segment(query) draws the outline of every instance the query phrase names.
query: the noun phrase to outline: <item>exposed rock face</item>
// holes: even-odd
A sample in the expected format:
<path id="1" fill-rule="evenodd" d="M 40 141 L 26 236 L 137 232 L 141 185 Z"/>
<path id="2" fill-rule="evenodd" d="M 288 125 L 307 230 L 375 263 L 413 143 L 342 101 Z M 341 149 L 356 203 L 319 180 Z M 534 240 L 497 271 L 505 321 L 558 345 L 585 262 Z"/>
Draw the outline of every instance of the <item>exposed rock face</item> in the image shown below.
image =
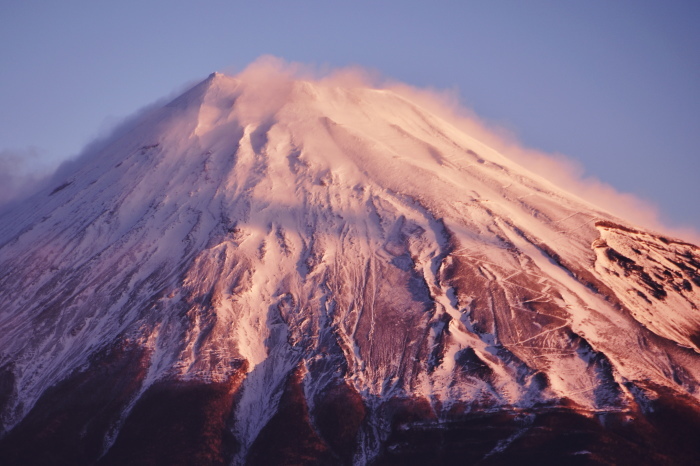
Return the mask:
<path id="1" fill-rule="evenodd" d="M 698 385 L 700 378 L 700 252 L 693 245 L 639 230 L 554 186 L 400 96 L 386 91 L 340 88 L 294 80 L 276 85 L 274 99 L 246 80 L 214 75 L 168 105 L 149 114 L 128 134 L 112 140 L 53 186 L 0 217 L 0 464 L 501 464 L 510 462 L 648 464 L 692 462 L 700 453 L 691 433 L 700 428 Z"/>

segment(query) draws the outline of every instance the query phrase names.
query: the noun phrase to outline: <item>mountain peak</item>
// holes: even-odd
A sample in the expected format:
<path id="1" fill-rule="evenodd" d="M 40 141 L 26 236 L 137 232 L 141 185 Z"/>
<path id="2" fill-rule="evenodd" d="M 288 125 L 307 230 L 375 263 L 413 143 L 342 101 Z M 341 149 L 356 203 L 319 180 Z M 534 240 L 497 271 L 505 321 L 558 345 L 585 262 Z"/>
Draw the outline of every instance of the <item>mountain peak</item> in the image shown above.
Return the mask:
<path id="1" fill-rule="evenodd" d="M 294 463 L 305 457 L 317 462 L 406 462 L 416 450 L 424 461 L 447 430 L 481 432 L 485 418 L 493 428 L 481 437 L 440 446 L 452 457 L 513 459 L 544 438 L 556 444 L 560 433 L 531 429 L 552 420 L 570 424 L 572 435 L 594 436 L 598 443 L 552 453 L 560 463 L 584 450 L 602 454 L 601 445 L 632 438 L 621 456 L 642 448 L 655 458 L 686 458 L 687 452 L 673 453 L 674 440 L 650 414 L 654 409 L 699 414 L 700 254 L 697 247 L 646 232 L 559 188 L 402 95 L 366 87 L 301 79 L 274 69 L 250 69 L 235 78 L 215 73 L 142 121 L 132 132 L 113 139 L 53 189 L 39 194 L 0 223 L 0 419 L 7 434 L 0 442 L 0 461 L 28 464 L 57 445 L 86 456 L 83 463 L 124 463 L 135 455 L 170 455 L 188 448 L 223 462 Z M 150 432 L 166 432 L 167 446 Z M 64 426 L 48 435 L 43 426 Z"/>

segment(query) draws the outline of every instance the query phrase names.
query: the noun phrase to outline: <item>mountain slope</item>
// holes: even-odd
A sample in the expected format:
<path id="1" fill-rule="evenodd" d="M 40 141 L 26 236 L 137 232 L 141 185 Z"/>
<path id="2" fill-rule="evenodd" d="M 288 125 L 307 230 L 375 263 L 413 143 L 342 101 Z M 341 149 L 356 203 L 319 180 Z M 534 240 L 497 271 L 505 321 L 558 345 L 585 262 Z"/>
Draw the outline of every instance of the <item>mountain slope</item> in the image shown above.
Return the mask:
<path id="1" fill-rule="evenodd" d="M 112 141 L 54 187 L 26 201 L 0 220 L 0 406 L 5 434 L 0 443 L 0 459 L 28 463 L 58 458 L 69 464 L 176 464 L 194 458 L 200 463 L 382 463 L 461 459 L 497 463 L 519 455 L 552 455 L 552 459 L 595 461 L 641 448 L 639 462 L 684 460 L 698 453 L 666 425 L 679 418 L 698 426 L 700 257 L 696 246 L 637 229 L 555 186 L 393 92 L 284 79 L 268 87 L 243 79 L 214 74 L 168 105 L 148 114 L 131 132 Z M 571 445 L 561 441 L 561 432 L 570 432 Z"/>

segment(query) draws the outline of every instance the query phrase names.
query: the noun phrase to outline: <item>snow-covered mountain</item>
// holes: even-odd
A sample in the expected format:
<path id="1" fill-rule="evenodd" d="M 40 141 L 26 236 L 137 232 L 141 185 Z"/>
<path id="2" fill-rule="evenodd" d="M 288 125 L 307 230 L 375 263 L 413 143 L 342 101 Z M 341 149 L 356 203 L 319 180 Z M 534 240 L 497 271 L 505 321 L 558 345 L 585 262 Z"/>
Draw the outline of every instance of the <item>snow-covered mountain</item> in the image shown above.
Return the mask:
<path id="1" fill-rule="evenodd" d="M 700 426 L 700 251 L 696 246 L 638 228 L 563 190 L 395 92 L 297 79 L 260 81 L 214 74 L 172 102 L 145 115 L 131 131 L 114 137 L 54 185 L 0 216 L 0 464 L 500 464 L 518 461 L 651 464 L 691 462 L 700 453 L 694 436 Z"/>

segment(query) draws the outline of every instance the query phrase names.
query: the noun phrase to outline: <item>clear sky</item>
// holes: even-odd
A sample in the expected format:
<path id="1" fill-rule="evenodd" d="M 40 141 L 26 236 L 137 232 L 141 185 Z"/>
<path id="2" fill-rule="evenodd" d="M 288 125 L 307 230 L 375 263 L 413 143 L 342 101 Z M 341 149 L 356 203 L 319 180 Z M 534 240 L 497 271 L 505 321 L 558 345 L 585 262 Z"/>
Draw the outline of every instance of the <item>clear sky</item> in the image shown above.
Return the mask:
<path id="1" fill-rule="evenodd" d="M 0 171 L 27 170 L 76 155 L 86 143 L 143 106 L 183 88 L 185 84 L 205 78 L 211 71 L 238 71 L 265 53 L 290 61 L 331 66 L 361 65 L 414 86 L 457 89 L 462 103 L 483 118 L 512 132 L 527 147 L 564 154 L 582 163 L 586 173 L 657 204 L 670 224 L 700 226 L 700 2 L 692 0 L 482 1 L 251 1 L 164 0 L 78 1 L 0 0 Z"/>

